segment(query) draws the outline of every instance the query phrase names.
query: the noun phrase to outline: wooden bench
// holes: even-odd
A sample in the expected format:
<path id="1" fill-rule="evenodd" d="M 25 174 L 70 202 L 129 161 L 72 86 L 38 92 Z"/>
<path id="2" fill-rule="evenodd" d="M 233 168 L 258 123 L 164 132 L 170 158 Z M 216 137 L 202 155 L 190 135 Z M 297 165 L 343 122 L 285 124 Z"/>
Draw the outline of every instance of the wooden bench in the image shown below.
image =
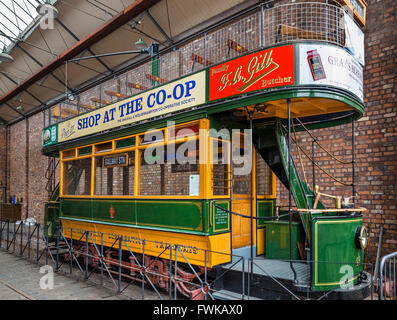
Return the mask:
<path id="1" fill-rule="evenodd" d="M 60 117 L 62 112 L 62 118 L 66 118 L 77 115 L 79 114 L 78 110 L 73 109 L 66 107 L 62 107 L 62 111 L 61 109 L 60 106 L 57 106 L 51 109 L 51 116 L 58 117 Z"/>
<path id="2" fill-rule="evenodd" d="M 300 39 L 326 39 L 326 35 L 323 33 L 316 32 L 308 30 L 303 29 L 296 27 L 283 24 L 280 24 L 278 28 L 277 41 L 279 40 L 279 36 L 282 35 L 291 36 Z"/>

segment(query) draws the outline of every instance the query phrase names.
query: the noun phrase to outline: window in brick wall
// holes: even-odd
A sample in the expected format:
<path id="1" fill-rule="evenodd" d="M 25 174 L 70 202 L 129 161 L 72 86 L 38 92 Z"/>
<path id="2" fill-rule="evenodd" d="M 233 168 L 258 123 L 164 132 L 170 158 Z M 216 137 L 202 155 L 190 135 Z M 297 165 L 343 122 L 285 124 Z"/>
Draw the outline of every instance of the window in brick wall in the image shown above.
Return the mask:
<path id="1" fill-rule="evenodd" d="M 67 161 L 63 162 L 63 195 L 90 195 L 91 179 L 91 158 L 86 158 L 84 159 L 75 160 Z"/>
<path id="2" fill-rule="evenodd" d="M 95 159 L 95 195 L 120 196 L 134 196 L 134 190 L 135 155 L 134 151 L 128 152 L 120 153 L 97 157 Z"/>
<path id="3" fill-rule="evenodd" d="M 146 148 L 142 150 L 140 154 L 141 161 L 140 172 L 140 195 L 147 196 L 157 196 L 161 195 L 174 196 L 180 196 L 199 195 L 193 190 L 194 186 L 191 185 L 191 179 L 199 179 L 199 144 L 198 140 L 191 140 L 191 141 L 178 144 L 171 143 L 163 147 L 145 153 Z"/>

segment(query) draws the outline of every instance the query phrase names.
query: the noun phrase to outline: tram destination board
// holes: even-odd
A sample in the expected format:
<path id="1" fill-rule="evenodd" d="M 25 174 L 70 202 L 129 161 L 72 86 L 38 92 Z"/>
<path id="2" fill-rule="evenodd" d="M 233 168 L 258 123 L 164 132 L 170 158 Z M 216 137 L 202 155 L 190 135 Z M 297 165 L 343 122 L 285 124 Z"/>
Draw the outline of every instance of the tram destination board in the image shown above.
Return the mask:
<path id="1" fill-rule="evenodd" d="M 107 167 L 107 168 L 111 167 L 122 166 L 127 166 L 128 162 L 128 155 L 126 154 L 119 154 L 117 155 L 105 157 L 103 159 L 103 167 Z"/>

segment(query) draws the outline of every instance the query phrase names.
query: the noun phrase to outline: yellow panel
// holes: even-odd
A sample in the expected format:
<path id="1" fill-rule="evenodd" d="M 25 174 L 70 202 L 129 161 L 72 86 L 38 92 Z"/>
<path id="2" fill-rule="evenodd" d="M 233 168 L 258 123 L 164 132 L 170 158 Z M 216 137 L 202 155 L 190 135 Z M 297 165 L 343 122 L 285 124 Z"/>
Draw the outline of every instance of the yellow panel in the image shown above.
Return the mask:
<path id="1" fill-rule="evenodd" d="M 92 238 L 96 244 L 101 244 L 101 237 L 100 233 L 104 233 L 103 240 L 103 244 L 110 247 L 114 244 L 114 248 L 118 248 L 118 243 L 114 243 L 118 235 L 122 236 L 125 241 L 122 245 L 123 250 L 130 250 L 135 253 L 143 253 L 143 242 L 145 242 L 145 254 L 166 259 L 170 259 L 170 251 L 164 249 L 170 244 L 174 249 L 172 253 L 175 257 L 175 245 L 179 246 L 181 252 L 178 251 L 178 262 L 183 263 L 189 262 L 190 264 L 204 266 L 206 257 L 207 261 L 207 267 L 211 268 L 216 265 L 223 263 L 230 262 L 230 233 L 226 233 L 209 236 L 194 235 L 190 234 L 144 229 L 80 221 L 62 218 L 63 231 L 66 238 L 71 238 L 70 228 L 73 228 L 73 240 L 80 240 L 85 230 L 92 232 Z M 84 237 L 81 241 L 86 241 Z"/>
<path id="2" fill-rule="evenodd" d="M 261 255 L 265 254 L 265 228 L 261 228 L 263 229 L 257 229 L 257 255 Z"/>
<path id="3" fill-rule="evenodd" d="M 250 245 L 251 241 L 251 222 L 249 218 L 239 217 L 241 216 L 232 215 L 232 248 L 238 248 Z M 251 204 L 250 200 L 242 199 L 234 200 L 233 198 L 232 203 L 232 211 L 250 217 Z"/>

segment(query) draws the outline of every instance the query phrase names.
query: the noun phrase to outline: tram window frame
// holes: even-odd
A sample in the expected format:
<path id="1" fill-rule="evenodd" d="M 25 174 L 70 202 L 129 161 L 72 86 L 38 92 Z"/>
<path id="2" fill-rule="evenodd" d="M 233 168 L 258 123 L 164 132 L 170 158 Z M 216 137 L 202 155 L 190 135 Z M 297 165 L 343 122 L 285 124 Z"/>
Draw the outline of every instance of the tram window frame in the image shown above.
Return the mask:
<path id="1" fill-rule="evenodd" d="M 201 198 L 202 196 L 203 173 L 200 164 L 200 136 L 199 135 L 195 136 L 190 136 L 183 139 L 177 140 L 170 140 L 160 141 L 152 144 L 142 145 L 138 147 L 138 172 L 137 185 L 138 183 L 137 197 L 148 198 L 166 198 L 170 199 L 181 198 Z M 160 192 L 157 192 L 157 194 L 142 194 L 142 183 L 143 179 L 142 172 L 143 158 L 145 150 L 150 147 L 154 148 L 159 147 L 163 148 L 163 153 L 161 157 L 160 155 L 160 160 L 163 160 L 166 153 L 168 149 L 168 145 L 174 144 L 175 145 L 184 143 L 191 141 L 196 141 L 196 160 L 197 170 L 190 172 L 195 172 L 199 177 L 199 195 L 190 195 L 190 185 L 188 186 L 184 185 L 183 190 L 189 187 L 189 194 L 167 194 L 166 189 L 166 184 L 162 185 L 160 176 L 160 185 L 156 185 L 156 189 L 160 188 Z M 159 168 L 160 172 L 164 172 L 166 176 L 166 172 L 162 166 L 168 163 L 160 164 L 156 162 L 152 164 L 146 164 L 151 166 L 155 165 L 160 166 Z M 169 162 L 168 165 L 172 165 Z M 190 173 L 189 179 L 191 175 Z"/>
<path id="2" fill-rule="evenodd" d="M 136 154 L 134 149 L 130 148 L 128 150 L 124 148 L 121 153 L 120 150 L 113 152 L 108 152 L 105 154 L 96 154 L 93 158 L 93 182 L 92 180 L 93 188 L 93 196 L 101 198 L 106 197 L 114 197 L 116 198 L 131 197 L 135 196 L 135 192 L 136 186 L 135 182 L 136 176 Z M 121 188 L 117 183 L 116 179 L 113 178 L 109 187 L 109 181 L 106 182 L 106 187 L 107 191 L 111 190 L 112 194 L 107 193 L 103 192 L 103 187 L 101 186 L 99 194 L 97 188 L 98 168 L 102 168 L 101 171 L 101 182 L 104 175 L 102 170 L 106 170 L 106 180 L 111 174 L 111 178 L 120 173 L 119 171 L 132 166 L 132 172 L 128 171 L 127 177 L 127 181 L 124 180 L 124 176 L 125 172 L 122 172 Z M 114 165 L 105 167 L 104 163 L 104 159 L 110 157 L 119 155 L 125 155 L 127 160 L 126 165 Z M 114 190 L 122 190 L 122 194 L 114 194 Z M 125 194 L 126 184 L 128 187 L 128 194 Z M 97 166 L 99 162 L 102 166 Z"/>
<path id="3" fill-rule="evenodd" d="M 111 141 L 102 142 L 94 145 L 94 152 L 95 154 L 102 153 L 100 154 L 111 152 L 114 150 L 114 145 L 113 140 L 109 140 Z M 110 148 L 104 149 L 100 149 L 101 146 L 107 145 L 110 144 L 111 146 Z"/>
<path id="4" fill-rule="evenodd" d="M 78 157 L 70 158 L 65 159 L 62 153 L 61 173 L 60 173 L 62 177 L 62 184 L 60 185 L 61 189 L 61 196 L 74 197 L 90 197 L 92 194 L 92 157 L 91 155 Z M 86 172 L 90 173 L 89 174 L 89 187 L 86 186 L 83 188 L 90 191 L 88 193 L 80 194 L 75 194 L 65 193 L 65 182 L 67 181 L 65 178 L 65 170 L 67 170 L 68 169 L 64 167 L 66 166 L 71 162 L 86 160 L 90 160 L 89 168 Z"/>
<path id="5" fill-rule="evenodd" d="M 62 151 L 62 159 L 71 159 L 76 157 L 76 150 L 74 147 L 73 149 L 69 149 Z M 67 154 L 70 152 L 71 155 Z M 73 156 L 72 154 L 73 152 Z"/>
<path id="6" fill-rule="evenodd" d="M 124 138 L 114 140 L 114 150 L 123 150 L 128 148 L 132 148 L 136 146 L 136 140 L 137 140 L 136 136 L 129 136 L 125 137 L 122 137 Z M 117 144 L 121 142 L 125 141 L 128 140 L 132 140 L 132 144 L 131 145 L 121 146 L 118 147 Z"/>
<path id="7" fill-rule="evenodd" d="M 233 180 L 232 183 L 231 188 L 233 196 L 249 196 L 251 193 L 251 187 L 252 177 L 251 175 L 253 167 L 250 165 L 250 172 L 246 175 L 240 175 L 234 174 L 235 168 L 239 168 L 242 165 L 244 168 L 244 161 L 240 164 L 233 161 L 237 156 L 235 154 L 236 150 L 238 153 L 238 157 L 241 157 L 248 153 L 248 160 L 250 157 L 250 143 L 247 147 L 245 144 L 246 138 L 250 136 L 244 132 L 233 132 L 232 138 L 231 153 L 231 158 L 232 156 L 231 162 L 232 166 L 231 167 L 232 173 L 231 171 L 231 176 Z M 240 181 L 244 182 L 248 182 L 248 186 L 238 185 Z M 235 144 L 235 139 L 239 139 L 239 144 L 237 147 Z M 242 192 L 243 188 L 247 188 L 246 192 Z M 255 151 L 253 146 L 251 152 Z"/>
<path id="8" fill-rule="evenodd" d="M 192 137 L 198 137 L 200 133 L 200 129 L 201 129 L 199 121 L 193 121 L 195 122 L 190 122 L 173 126 L 167 128 L 166 133 L 167 139 L 167 143 L 168 143 L 172 142 L 177 143 L 180 141 L 184 141 Z M 189 129 L 195 126 L 199 127 L 198 128 L 197 132 L 192 130 L 194 134 L 183 133 L 185 134 L 178 135 L 179 131 L 181 131 L 185 129 Z M 170 133 L 173 132 L 173 135 Z"/>
<path id="9" fill-rule="evenodd" d="M 85 146 L 77 148 L 76 158 L 77 157 L 91 156 L 93 151 L 92 145 L 87 145 L 89 146 Z M 90 151 L 85 153 L 81 153 L 79 152 L 84 152 L 84 150 L 88 150 L 89 147 L 90 149 Z"/>
<path id="10" fill-rule="evenodd" d="M 217 199 L 225 199 L 230 198 L 231 194 L 231 190 L 232 188 L 230 184 L 231 164 L 231 143 L 229 140 L 221 139 L 210 137 L 209 140 L 210 157 L 209 162 L 210 160 L 209 167 L 210 172 L 209 183 L 209 187 L 211 188 L 211 192 L 212 198 Z M 214 192 L 215 188 L 214 187 L 213 170 L 214 162 L 214 153 L 213 142 L 214 142 L 216 141 L 227 144 L 227 156 L 229 161 L 227 163 L 227 173 L 228 179 L 227 183 L 228 185 L 227 190 L 228 190 L 227 194 L 221 195 L 216 195 Z"/>
<path id="11" fill-rule="evenodd" d="M 260 156 L 259 152 L 255 149 L 255 184 L 256 198 L 259 199 L 275 199 L 276 197 L 276 182 L 275 175 L 265 161 L 262 159 L 263 160 L 268 171 L 269 182 L 269 186 L 268 186 L 271 191 L 271 193 L 267 194 L 261 194 L 259 193 L 258 180 L 259 182 L 258 175 L 258 163 L 259 163 L 258 159 Z"/>
<path id="12" fill-rule="evenodd" d="M 137 145 L 140 146 L 145 146 L 157 144 L 166 142 L 166 136 L 165 136 L 167 131 L 166 128 L 159 128 L 161 129 L 156 129 L 147 131 L 138 135 L 137 136 Z M 145 135 L 150 134 L 156 133 L 157 132 L 161 132 L 162 134 L 162 139 L 155 140 L 149 141 L 145 141 L 144 139 Z"/>
<path id="13" fill-rule="evenodd" d="M 102 198 L 106 197 L 113 198 L 131 198 L 135 199 L 144 198 L 181 199 L 199 199 L 211 195 L 211 183 L 208 172 L 209 172 L 210 163 L 202 163 L 203 157 L 208 157 L 209 142 L 208 137 L 208 131 L 209 123 L 208 119 L 200 119 L 179 124 L 173 127 L 189 127 L 197 123 L 199 129 L 195 135 L 182 136 L 176 140 L 172 138 L 168 140 L 168 131 L 171 127 L 164 127 L 150 131 L 162 131 L 165 135 L 163 140 L 158 140 L 154 143 L 140 144 L 140 136 L 145 135 L 142 132 L 124 137 L 87 145 L 65 150 L 60 152 L 61 159 L 60 168 L 60 175 L 62 178 L 62 182 L 60 186 L 60 196 L 80 198 Z M 139 160 L 141 151 L 149 146 L 162 145 L 166 148 L 169 143 L 173 143 L 178 144 L 189 140 L 193 140 L 197 141 L 198 152 L 197 161 L 199 180 L 199 195 L 168 195 L 150 196 L 140 195 L 140 165 Z M 95 191 L 95 180 L 96 158 L 100 156 L 111 155 L 119 153 L 125 153 L 130 152 L 134 153 L 134 160 L 135 164 L 134 171 L 134 180 L 133 184 L 134 190 L 133 194 L 127 196 L 115 195 L 117 196 L 97 195 Z M 64 178 L 63 176 L 64 166 L 67 161 L 86 159 L 87 158 L 91 159 L 91 170 L 90 193 L 86 195 L 70 195 L 64 194 L 63 189 Z M 116 148 L 116 141 L 131 138 L 136 140 L 133 146 L 122 148 Z M 107 143 L 111 143 L 112 149 L 101 150 L 97 153 L 96 146 Z M 79 155 L 78 150 L 86 147 L 91 147 L 93 151 L 89 154 Z M 73 150 L 73 156 L 64 157 L 64 153 Z M 203 128 L 206 134 L 201 131 Z M 207 149 L 202 151 L 202 148 Z"/>

